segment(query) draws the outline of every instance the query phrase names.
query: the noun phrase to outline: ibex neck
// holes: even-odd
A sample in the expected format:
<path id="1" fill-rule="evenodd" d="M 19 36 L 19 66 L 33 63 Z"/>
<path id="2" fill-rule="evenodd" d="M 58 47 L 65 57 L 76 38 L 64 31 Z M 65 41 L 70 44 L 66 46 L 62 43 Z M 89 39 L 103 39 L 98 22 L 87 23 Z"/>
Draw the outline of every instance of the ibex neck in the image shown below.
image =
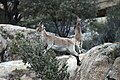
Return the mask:
<path id="1" fill-rule="evenodd" d="M 82 37 L 82 33 L 80 23 L 78 21 L 75 28 L 75 40 L 77 41 L 81 41 Z"/>
<path id="2" fill-rule="evenodd" d="M 77 23 L 75 29 L 75 34 L 80 33 L 82 33 L 80 23 Z"/>
<path id="3" fill-rule="evenodd" d="M 42 33 L 45 37 L 47 34 L 46 29 L 45 31 L 44 29 Z"/>

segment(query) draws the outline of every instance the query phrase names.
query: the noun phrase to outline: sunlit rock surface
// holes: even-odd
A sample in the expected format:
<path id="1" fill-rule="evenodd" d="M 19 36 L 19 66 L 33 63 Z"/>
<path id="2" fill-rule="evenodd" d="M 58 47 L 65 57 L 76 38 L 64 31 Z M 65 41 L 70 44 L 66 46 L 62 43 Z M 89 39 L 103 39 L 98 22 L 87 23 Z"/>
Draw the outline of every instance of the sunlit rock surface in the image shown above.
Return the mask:
<path id="1" fill-rule="evenodd" d="M 26 69 L 27 66 L 30 66 L 28 65 L 23 65 L 25 64 L 21 61 L 23 60 L 15 60 L 17 61 L 12 61 L 0 63 L 0 78 L 4 78 L 8 77 L 8 73 L 9 75 L 13 70 L 18 69 L 18 70 L 21 69 Z"/>
<path id="2" fill-rule="evenodd" d="M 77 62 L 74 56 L 60 56 L 56 58 L 62 62 L 60 63 L 67 63 L 68 68 L 67 69 L 67 70 L 70 74 L 70 80 L 111 80 L 109 79 L 116 80 L 120 80 L 120 72 L 119 74 L 120 70 L 119 68 L 120 66 L 120 52 L 118 51 L 117 50 L 119 50 L 119 44 L 105 43 L 107 44 L 100 45 L 95 47 L 91 49 L 86 53 L 83 55 L 82 53 L 80 56 L 82 62 L 81 66 L 77 66 L 76 63 Z M 9 73 L 17 68 L 18 69 L 26 69 L 26 64 L 25 66 L 21 59 L 17 61 L 15 61 L 5 62 L 0 64 L 0 73 L 1 71 L 0 77 L 3 78 L 9 74 Z M 29 78 L 29 77 L 25 75 L 21 77 L 24 79 L 25 78 Z M 115 50 L 116 49 L 116 52 Z"/>
<path id="3" fill-rule="evenodd" d="M 67 70 L 70 74 L 70 80 L 120 80 L 120 48 L 120 44 L 119 42 L 117 43 L 107 43 L 96 46 L 90 49 L 90 50 L 83 54 L 80 54 L 79 56 L 82 63 L 81 66 L 77 66 L 76 62 L 77 62 L 75 57 L 73 56 L 60 56 L 56 58 L 61 61 L 61 65 L 63 63 L 67 63 L 68 68 L 67 69 Z M 0 24 L 0 52 L 1 52 L 5 49 L 8 44 L 12 42 L 12 39 L 16 37 L 19 34 L 17 33 L 21 33 L 24 35 L 25 39 L 26 37 L 30 39 L 35 39 L 37 35 L 39 36 L 35 30 L 36 29 L 31 29 L 23 27 L 10 25 L 8 24 Z M 17 68 L 18 69 L 26 69 L 26 67 L 22 61 L 20 60 L 16 61 L 11 61 L 3 63 L 0 63 L 0 80 L 3 79 L 1 80 L 7 79 L 4 77 L 8 76 L 9 73 Z M 24 75 L 23 75 L 21 79 L 28 79 L 28 76 Z M 92 37 L 89 37 L 85 39 L 89 39 Z M 98 34 L 97 36 L 99 36 Z"/>
<path id="4" fill-rule="evenodd" d="M 84 57 L 84 60 L 83 58 L 82 63 L 80 67 L 78 68 L 77 73 L 74 79 L 72 80 L 120 80 L 120 69 L 117 67 L 120 67 L 119 64 L 120 66 L 120 57 L 119 59 L 120 53 L 120 44 L 118 43 L 113 43 L 115 44 L 109 43 L 105 43 L 105 44 L 94 47 L 88 51 Z"/>

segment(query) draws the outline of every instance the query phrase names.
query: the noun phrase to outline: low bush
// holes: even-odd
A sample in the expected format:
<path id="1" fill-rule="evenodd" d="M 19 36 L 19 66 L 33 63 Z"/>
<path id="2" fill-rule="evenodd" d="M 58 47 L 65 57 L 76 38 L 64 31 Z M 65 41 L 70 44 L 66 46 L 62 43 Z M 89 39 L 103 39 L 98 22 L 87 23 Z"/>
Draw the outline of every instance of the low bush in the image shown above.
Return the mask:
<path id="1" fill-rule="evenodd" d="M 36 74 L 38 78 L 39 77 L 43 80 L 67 80 L 69 79 L 69 75 L 66 70 L 67 68 L 68 67 L 64 64 L 61 69 L 60 67 L 59 69 L 60 64 L 59 66 L 59 62 L 56 58 L 56 54 L 51 49 L 47 51 L 48 52 L 44 54 L 44 51 L 45 45 L 41 39 L 39 38 L 41 37 L 37 37 L 36 40 L 30 39 L 32 40 L 28 39 L 22 39 L 14 40 L 14 41 L 11 48 L 11 52 L 13 53 L 13 52 L 20 55 L 24 63 L 26 63 L 30 64 L 30 67 L 27 68 L 33 71 L 35 71 Z"/>

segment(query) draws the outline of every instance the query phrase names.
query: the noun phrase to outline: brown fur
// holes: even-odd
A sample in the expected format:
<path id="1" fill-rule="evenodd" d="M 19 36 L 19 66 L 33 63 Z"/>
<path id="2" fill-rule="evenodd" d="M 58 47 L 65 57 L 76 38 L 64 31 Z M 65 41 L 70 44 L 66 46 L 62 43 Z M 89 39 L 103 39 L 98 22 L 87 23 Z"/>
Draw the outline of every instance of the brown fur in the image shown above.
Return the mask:
<path id="1" fill-rule="evenodd" d="M 60 51 L 58 50 L 63 51 L 67 51 L 71 54 L 76 57 L 77 61 L 77 64 L 80 65 L 79 55 L 78 54 L 75 50 L 75 45 L 74 41 L 71 40 L 73 39 L 59 37 L 57 36 L 47 34 L 46 30 L 45 30 L 43 26 L 44 25 L 40 26 L 36 29 L 38 33 L 39 32 L 43 35 L 43 39 L 44 38 L 47 45 L 47 48 L 45 52 L 46 54 L 46 51 L 50 49 L 51 48 L 55 50 L 57 50 Z"/>
<path id="2" fill-rule="evenodd" d="M 57 36 L 53 36 L 48 34 L 47 33 L 44 29 L 44 35 L 46 40 L 58 45 L 63 45 L 70 46 L 72 44 L 73 46 L 74 43 L 70 40 L 72 39 L 58 37 Z M 36 31 L 41 32 L 41 30 L 39 29 Z"/>
<path id="3" fill-rule="evenodd" d="M 75 28 L 75 44 L 80 48 L 78 49 L 82 48 L 83 38 L 82 37 L 82 33 L 80 24 L 80 20 L 81 19 L 77 18 L 77 22 Z"/>

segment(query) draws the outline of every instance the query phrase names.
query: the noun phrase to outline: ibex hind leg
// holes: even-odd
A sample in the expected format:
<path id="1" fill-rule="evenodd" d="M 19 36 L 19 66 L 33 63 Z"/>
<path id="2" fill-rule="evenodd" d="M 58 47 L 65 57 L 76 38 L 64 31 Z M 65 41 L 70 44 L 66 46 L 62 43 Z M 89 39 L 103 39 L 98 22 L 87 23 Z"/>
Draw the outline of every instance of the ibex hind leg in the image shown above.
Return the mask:
<path id="1" fill-rule="evenodd" d="M 81 60 L 80 62 L 79 56 L 73 55 L 75 56 L 77 61 L 77 65 L 80 66 L 81 64 Z"/>
<path id="2" fill-rule="evenodd" d="M 81 42 L 79 46 L 79 52 L 81 55 L 82 51 L 82 48 L 83 42 Z"/>
<path id="3" fill-rule="evenodd" d="M 80 61 L 78 53 L 74 50 L 69 50 L 71 54 L 71 55 L 75 56 L 75 57 L 77 61 L 77 65 L 80 66 L 81 65 L 81 61 Z"/>
<path id="4" fill-rule="evenodd" d="M 75 45 L 75 51 L 79 54 L 83 53 L 82 52 L 81 49 L 82 49 L 80 45 Z"/>

